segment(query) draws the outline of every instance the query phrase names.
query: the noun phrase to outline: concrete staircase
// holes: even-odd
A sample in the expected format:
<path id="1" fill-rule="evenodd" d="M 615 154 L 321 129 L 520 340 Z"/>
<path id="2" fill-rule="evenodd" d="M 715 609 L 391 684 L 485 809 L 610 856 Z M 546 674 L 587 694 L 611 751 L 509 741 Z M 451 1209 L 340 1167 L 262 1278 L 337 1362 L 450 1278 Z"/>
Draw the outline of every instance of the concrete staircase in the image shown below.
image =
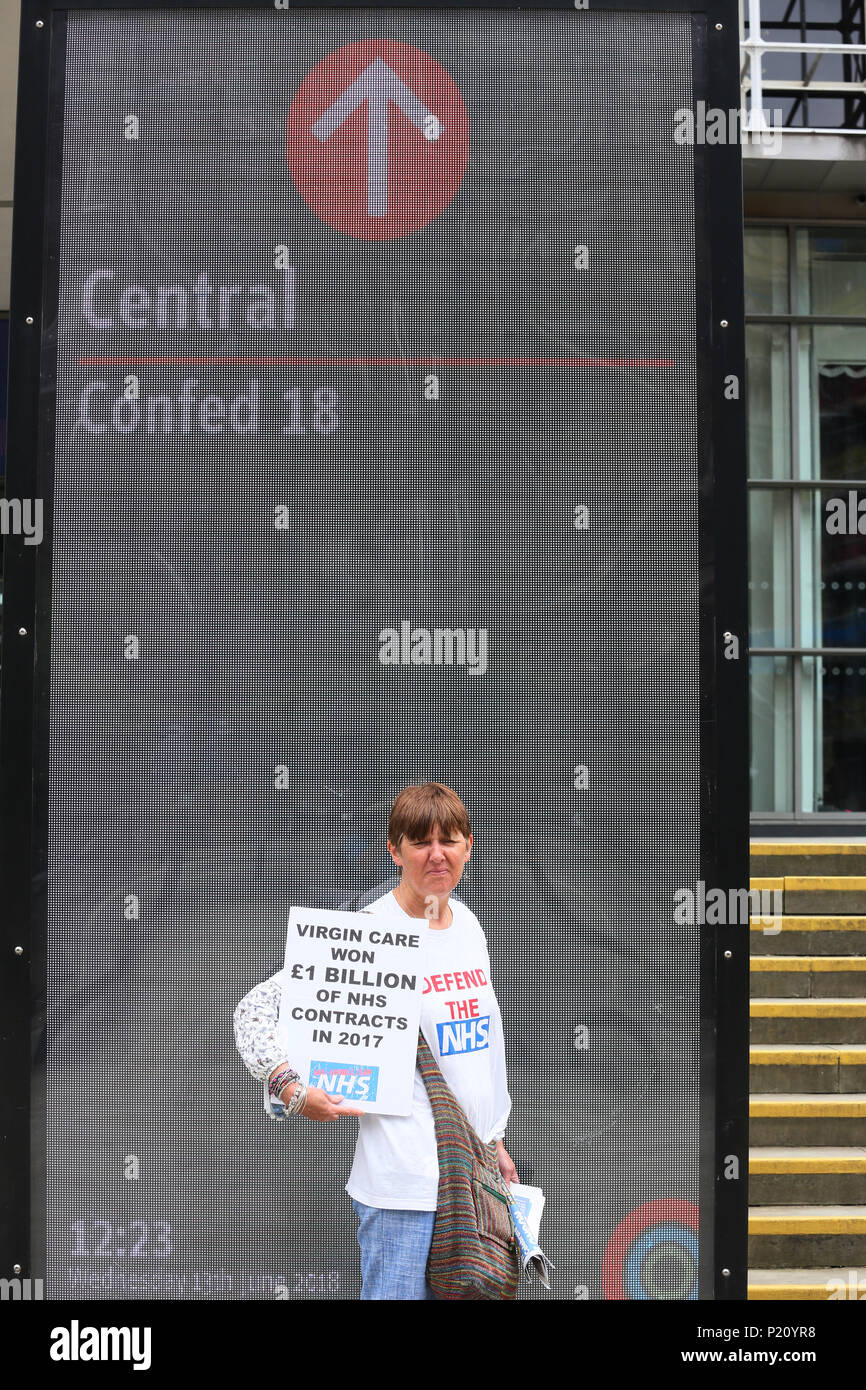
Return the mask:
<path id="1" fill-rule="evenodd" d="M 782 891 L 783 914 L 780 932 L 753 918 L 751 936 L 749 1299 L 793 1299 L 866 1298 L 866 839 L 807 843 L 762 840 L 751 842 L 752 887 Z"/>

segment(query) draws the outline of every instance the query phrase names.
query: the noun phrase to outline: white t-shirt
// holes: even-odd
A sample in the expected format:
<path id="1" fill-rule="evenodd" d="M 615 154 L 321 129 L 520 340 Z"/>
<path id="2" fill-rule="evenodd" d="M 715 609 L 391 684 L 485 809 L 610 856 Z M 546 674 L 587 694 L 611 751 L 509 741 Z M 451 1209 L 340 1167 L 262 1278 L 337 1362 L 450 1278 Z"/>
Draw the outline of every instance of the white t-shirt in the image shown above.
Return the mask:
<path id="1" fill-rule="evenodd" d="M 431 928 L 424 918 L 409 917 L 391 892 L 364 907 L 364 911 L 393 917 L 412 924 L 412 931 L 422 937 L 420 966 L 424 977 L 420 1027 L 436 1062 L 475 1131 L 484 1142 L 503 1137 L 512 1106 L 507 1084 L 501 1014 L 490 980 L 490 966 L 486 940 L 478 919 L 463 903 L 449 898 L 454 920 L 444 929 Z M 416 1210 L 436 1210 L 439 1172 L 433 1115 L 423 1080 L 416 1069 L 412 1113 L 408 1116 L 365 1115 L 361 1118 L 353 1165 L 346 1189 L 351 1197 L 371 1207 Z"/>

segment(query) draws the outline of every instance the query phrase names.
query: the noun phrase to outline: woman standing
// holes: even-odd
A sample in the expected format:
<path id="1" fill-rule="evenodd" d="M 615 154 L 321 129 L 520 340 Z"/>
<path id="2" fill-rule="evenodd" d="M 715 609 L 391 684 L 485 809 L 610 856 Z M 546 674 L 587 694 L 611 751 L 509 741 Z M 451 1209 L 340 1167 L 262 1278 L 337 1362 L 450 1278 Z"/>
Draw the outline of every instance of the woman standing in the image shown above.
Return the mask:
<path id="1" fill-rule="evenodd" d="M 506 1183 L 519 1180 L 503 1142 L 511 1107 L 507 1084 L 501 1014 L 490 980 L 489 954 L 478 918 L 461 902 L 449 899 L 470 857 L 473 840 L 467 810 L 456 793 L 438 782 L 406 787 L 395 799 L 388 822 L 388 850 L 401 875 L 398 887 L 368 905 L 363 911 L 392 918 L 422 937 L 421 967 L 424 977 L 420 1027 L 441 1071 L 481 1141 L 496 1140 L 499 1168 Z M 236 1046 L 254 1078 L 268 1082 L 275 1109 L 323 1122 L 360 1114 L 359 1134 L 347 1189 L 359 1220 L 363 1299 L 412 1300 L 433 1298 L 425 1274 L 437 1202 L 439 1172 L 433 1115 L 423 1080 L 416 1069 L 411 1113 L 407 1116 L 370 1115 L 315 1088 L 305 1088 L 283 1053 L 277 1033 L 282 971 L 253 989 L 239 1004 L 234 1015 Z"/>

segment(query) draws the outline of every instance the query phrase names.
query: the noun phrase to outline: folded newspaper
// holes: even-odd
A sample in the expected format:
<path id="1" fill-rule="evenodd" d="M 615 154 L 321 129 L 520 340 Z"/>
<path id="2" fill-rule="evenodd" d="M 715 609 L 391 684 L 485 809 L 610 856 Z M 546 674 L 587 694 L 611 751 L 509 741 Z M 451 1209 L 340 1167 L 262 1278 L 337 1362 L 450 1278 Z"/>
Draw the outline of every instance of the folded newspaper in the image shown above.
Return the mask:
<path id="1" fill-rule="evenodd" d="M 509 1184 L 515 1230 L 525 1276 L 531 1282 L 533 1269 L 545 1288 L 550 1290 L 550 1273 L 555 1268 L 542 1250 L 538 1242 L 541 1217 L 545 1202 L 544 1194 L 540 1188 L 517 1183 Z"/>

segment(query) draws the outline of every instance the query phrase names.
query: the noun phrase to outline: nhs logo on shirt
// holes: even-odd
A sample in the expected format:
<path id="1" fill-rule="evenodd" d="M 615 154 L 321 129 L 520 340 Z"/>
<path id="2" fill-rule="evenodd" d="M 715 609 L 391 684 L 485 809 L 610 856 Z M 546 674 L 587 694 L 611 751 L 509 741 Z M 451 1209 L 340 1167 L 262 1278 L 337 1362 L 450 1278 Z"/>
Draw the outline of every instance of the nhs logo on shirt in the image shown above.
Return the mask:
<path id="1" fill-rule="evenodd" d="M 379 1068 L 368 1064 L 355 1064 L 343 1062 L 329 1062 L 313 1060 L 310 1065 L 309 1085 L 322 1089 L 332 1095 L 350 1100 L 375 1102 L 377 1095 Z"/>
<path id="2" fill-rule="evenodd" d="M 437 1029 L 440 1057 L 486 1049 L 489 1045 L 490 1016 L 456 1020 L 437 1024 Z"/>

